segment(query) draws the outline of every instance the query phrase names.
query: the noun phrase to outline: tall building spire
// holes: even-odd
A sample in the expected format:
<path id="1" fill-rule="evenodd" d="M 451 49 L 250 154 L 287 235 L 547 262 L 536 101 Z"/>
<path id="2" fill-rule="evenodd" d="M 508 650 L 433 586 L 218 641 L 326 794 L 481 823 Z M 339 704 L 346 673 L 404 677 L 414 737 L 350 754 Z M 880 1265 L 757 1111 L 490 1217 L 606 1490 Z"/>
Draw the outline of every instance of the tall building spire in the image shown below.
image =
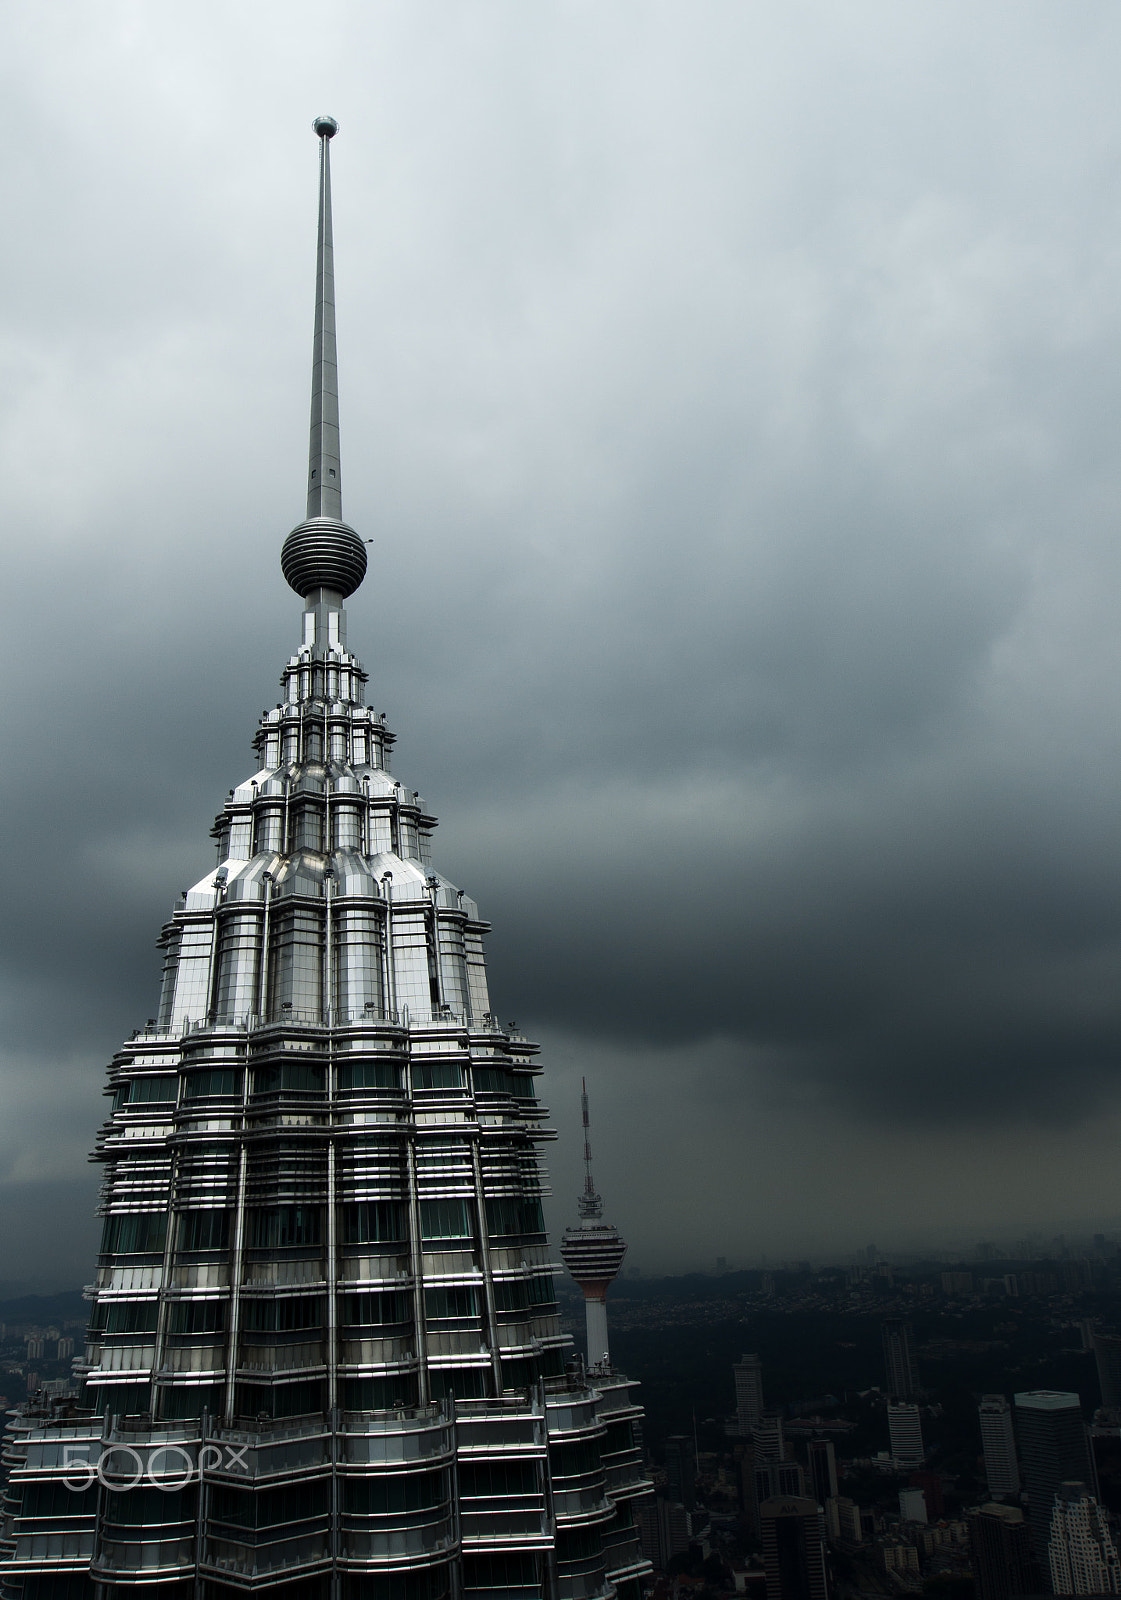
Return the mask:
<path id="1" fill-rule="evenodd" d="M 607 1290 L 619 1273 L 627 1248 L 614 1226 L 602 1220 L 603 1202 L 595 1187 L 591 1170 L 590 1124 L 586 1082 L 582 1080 L 581 1106 L 584 1142 L 585 1185 L 577 1204 L 581 1221 L 577 1227 L 567 1229 L 560 1244 L 561 1259 L 585 1296 L 588 1367 L 594 1370 L 610 1371 L 606 1302 Z"/>
<path id="2" fill-rule="evenodd" d="M 330 159 L 330 141 L 339 128 L 331 117 L 318 117 L 313 126 L 320 140 L 320 168 L 315 317 L 314 330 L 307 519 L 326 517 L 341 519 L 342 513 L 335 314 Z"/>
<path id="3" fill-rule="evenodd" d="M 157 1594 L 218 1600 L 297 1593 L 311 1600 L 485 1600 L 501 1592 L 533 1600 L 639 1600 L 643 1561 L 631 1504 L 651 1492 L 631 1425 L 639 1416 L 629 1379 L 607 1367 L 606 1334 L 593 1333 L 594 1375 L 579 1369 L 560 1323 L 542 1207 L 544 1111 L 535 1096 L 537 1046 L 498 1022 L 490 1004 L 480 908 L 433 866 L 429 845 L 436 818 L 389 770 L 393 733 L 365 702 L 366 671 L 346 647 L 343 602 L 365 573 L 364 544 L 339 516 L 328 146 L 336 124 L 320 117 L 321 190 L 311 469 L 324 494 L 284 543 L 283 572 L 304 601 L 303 639 L 282 669 L 280 699 L 260 717 L 252 773 L 230 791 L 199 861 L 215 863 L 180 897 L 162 931 L 163 977 L 156 1017 L 123 1044 L 110 1065 L 111 1108 L 98 1140 L 104 1225 L 77 1394 L 35 1396 L 9 1423 L 9 1479 L 0 1509 L 0 1600 Z M 603 1223 L 588 1222 L 592 1273 L 603 1269 Z M 143 1531 L 158 1490 L 159 1537 Z M 607 1276 L 623 1255 L 607 1230 Z"/>
<path id="4" fill-rule="evenodd" d="M 590 1134 L 589 1104 L 586 1086 L 586 1080 L 582 1078 L 582 1088 L 581 1101 L 584 1147 L 583 1151 L 585 1172 L 584 1190 L 578 1201 L 579 1215 L 584 1219 L 601 1219 L 603 1210 L 603 1200 L 596 1190 L 592 1176 Z"/>
<path id="5" fill-rule="evenodd" d="M 285 580 L 301 596 L 312 619 L 304 628 L 305 642 L 321 655 L 335 633 L 336 642 L 345 643 L 345 626 L 340 602 L 357 589 L 366 573 L 366 546 L 355 530 L 342 521 L 341 483 L 329 145 L 339 128 L 334 119 L 320 115 L 313 125 L 320 142 L 320 169 L 317 260 L 308 489 L 306 519 L 289 534 L 282 549 L 281 564 Z"/>

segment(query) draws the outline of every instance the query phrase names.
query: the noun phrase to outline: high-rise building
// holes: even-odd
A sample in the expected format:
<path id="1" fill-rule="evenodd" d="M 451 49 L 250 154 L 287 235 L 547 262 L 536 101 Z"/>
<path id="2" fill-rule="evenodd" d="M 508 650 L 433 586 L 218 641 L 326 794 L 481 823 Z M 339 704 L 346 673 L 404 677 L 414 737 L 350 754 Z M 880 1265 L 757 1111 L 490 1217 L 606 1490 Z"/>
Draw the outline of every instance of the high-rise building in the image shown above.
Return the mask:
<path id="1" fill-rule="evenodd" d="M 900 1516 L 903 1520 L 926 1524 L 928 1520 L 926 1500 L 922 1490 L 915 1486 L 900 1490 L 898 1496 Z"/>
<path id="2" fill-rule="evenodd" d="M 949 1296 L 967 1295 L 973 1292 L 973 1275 L 970 1271 L 952 1270 L 940 1274 L 941 1289 Z"/>
<path id="3" fill-rule="evenodd" d="M 1101 1332 L 1094 1330 L 1092 1334 L 1092 1344 L 1100 1387 L 1102 1408 L 1112 1413 L 1121 1413 L 1121 1335 Z"/>
<path id="4" fill-rule="evenodd" d="M 761 1363 L 758 1354 L 744 1354 L 733 1367 L 736 1411 L 736 1433 L 742 1437 L 747 1437 L 763 1418 L 764 1404 Z"/>
<path id="5" fill-rule="evenodd" d="M 659 1496 L 638 1503 L 635 1508 L 635 1517 L 642 1555 L 654 1567 L 663 1571 L 669 1560 L 687 1550 L 692 1539 L 691 1518 L 684 1506 L 665 1497 Z"/>
<path id="6" fill-rule="evenodd" d="M 754 1468 L 755 1495 L 757 1508 L 769 1499 L 806 1498 L 805 1474 L 800 1464 L 792 1460 L 756 1461 Z"/>
<path id="7" fill-rule="evenodd" d="M 836 1497 L 838 1488 L 834 1442 L 827 1439 L 810 1440 L 807 1446 L 808 1480 L 809 1491 L 823 1507 L 830 1498 Z"/>
<path id="8" fill-rule="evenodd" d="M 751 1431 L 751 1440 L 755 1459 L 758 1461 L 786 1459 L 787 1451 L 782 1414 L 777 1412 L 765 1413 Z"/>
<path id="9" fill-rule="evenodd" d="M 986 1478 L 990 1496 L 999 1497 L 1018 1494 L 1020 1489 L 1020 1474 L 1017 1458 L 1011 1408 L 1005 1396 L 998 1394 L 983 1395 L 979 1408 L 979 1419 Z"/>
<path id="10" fill-rule="evenodd" d="M 1063 1482 L 1056 1493 L 1050 1528 L 1049 1557 L 1052 1588 L 1055 1595 L 1100 1595 L 1121 1593 L 1121 1566 L 1105 1512 L 1082 1482 Z"/>
<path id="11" fill-rule="evenodd" d="M 905 1403 L 888 1404 L 887 1411 L 891 1456 L 902 1467 L 921 1464 L 925 1454 L 922 1437 L 920 1412 L 917 1405 Z"/>
<path id="12" fill-rule="evenodd" d="M 763 1501 L 777 1495 L 800 1497 L 805 1496 L 805 1478 L 801 1468 L 791 1459 L 785 1440 L 782 1415 L 770 1412 L 762 1417 L 745 1442 L 741 1462 L 744 1513 L 749 1527 L 756 1536 L 760 1534 L 759 1508 Z M 769 1469 L 778 1467 L 792 1469 L 779 1475 Z"/>
<path id="13" fill-rule="evenodd" d="M 584 1189 L 578 1201 L 580 1224 L 566 1230 L 559 1247 L 562 1260 L 584 1295 L 588 1368 L 597 1372 L 610 1370 L 606 1301 L 607 1291 L 621 1268 L 627 1247 L 612 1224 L 603 1222 L 603 1203 L 592 1178 L 589 1111 L 586 1083 L 582 1080 L 582 1111 L 585 1176 Z"/>
<path id="14" fill-rule="evenodd" d="M 1038 1390 L 1014 1394 L 1014 1422 L 1022 1483 L 1027 1504 L 1033 1552 L 1044 1575 L 1048 1570 L 1048 1547 L 1055 1496 L 1064 1481 L 1082 1482 L 1096 1494 L 1097 1482 L 1088 1432 L 1083 1420 L 1079 1395 L 1069 1392 Z"/>
<path id="15" fill-rule="evenodd" d="M 884 1357 L 886 1394 L 892 1399 L 909 1400 L 917 1394 L 919 1387 L 917 1364 L 912 1345 L 912 1330 L 910 1324 L 898 1318 L 888 1318 L 882 1322 L 882 1340 Z"/>
<path id="16" fill-rule="evenodd" d="M 1016 1596 L 1039 1593 L 1039 1573 L 1032 1551 L 1028 1527 L 1019 1508 L 990 1502 L 970 1513 L 968 1519 L 972 1563 L 979 1600 L 1010 1600 Z"/>
<path id="17" fill-rule="evenodd" d="M 759 1509 L 766 1581 L 767 1600 L 827 1600 L 828 1592 L 822 1511 L 814 1500 L 801 1497 L 784 1497 L 765 1501 Z"/>
<path id="18" fill-rule="evenodd" d="M 826 1504 L 826 1524 L 829 1537 L 835 1541 L 856 1544 L 863 1543 L 863 1528 L 860 1507 L 848 1496 L 834 1496 Z"/>
<path id="19" fill-rule="evenodd" d="M 307 516 L 283 543 L 282 572 L 304 602 L 299 644 L 282 671 L 282 700 L 259 723 L 255 774 L 232 790 L 216 822 L 219 864 L 182 896 L 163 932 L 164 976 L 157 1021 L 134 1034 L 110 1064 L 111 1112 L 99 1139 L 105 1221 L 78 1404 L 30 1405 L 12 1422 L 0 1590 L 4 1600 L 119 1600 L 142 1589 L 166 1600 L 215 1600 L 266 1591 L 277 1600 L 422 1600 L 635 1595 L 643 1565 L 633 1524 L 633 1502 L 648 1490 L 631 1429 L 638 1412 L 627 1379 L 603 1369 L 589 1382 L 559 1327 L 542 1205 L 536 1049 L 490 1009 L 479 908 L 430 865 L 431 816 L 418 794 L 390 775 L 391 731 L 365 701 L 366 672 L 348 648 L 344 603 L 366 572 L 365 543 L 341 519 L 329 144 L 336 124 L 322 117 L 313 393 Z"/>
<path id="20" fill-rule="evenodd" d="M 925 1499 L 928 1518 L 935 1519 L 943 1518 L 945 1511 L 945 1498 L 942 1480 L 937 1473 L 924 1470 L 911 1471 L 908 1479 L 909 1485 L 922 1491 Z"/>
<path id="21" fill-rule="evenodd" d="M 886 1573 L 908 1578 L 912 1583 L 916 1582 L 920 1571 L 919 1553 L 912 1541 L 897 1534 L 886 1536 L 877 1541 L 878 1547 L 877 1551 Z"/>
<path id="22" fill-rule="evenodd" d="M 692 1512 L 695 1506 L 695 1480 L 696 1466 L 693 1440 L 686 1435 L 668 1436 L 665 1442 L 666 1496 L 670 1501 L 679 1503 Z"/>

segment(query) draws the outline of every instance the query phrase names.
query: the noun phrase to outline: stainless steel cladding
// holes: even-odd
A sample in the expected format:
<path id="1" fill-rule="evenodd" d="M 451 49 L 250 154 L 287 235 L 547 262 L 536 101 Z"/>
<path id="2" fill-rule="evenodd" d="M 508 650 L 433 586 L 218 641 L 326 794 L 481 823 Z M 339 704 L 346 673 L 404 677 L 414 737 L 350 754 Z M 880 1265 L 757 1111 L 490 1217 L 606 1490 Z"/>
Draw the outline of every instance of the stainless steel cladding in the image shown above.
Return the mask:
<path id="1" fill-rule="evenodd" d="M 520 1600 L 634 1596 L 644 1569 L 631 1506 L 649 1490 L 634 1435 L 633 1386 L 604 1362 L 589 1376 L 560 1328 L 543 1202 L 537 1046 L 495 1019 L 489 998 L 479 908 L 430 863 L 434 818 L 419 795 L 389 774 L 394 735 L 365 702 L 367 674 L 347 648 L 343 600 L 365 571 L 365 547 L 341 521 L 341 500 L 288 536 L 284 573 L 306 599 L 299 646 L 282 671 L 280 700 L 259 721 L 254 773 L 232 789 L 213 826 L 219 862 L 180 897 L 161 935 L 165 966 L 157 1018 L 123 1044 L 109 1067 L 110 1112 L 98 1139 L 104 1225 L 76 1394 L 31 1400 L 9 1425 L 0 1600 L 117 1600 L 140 1589 L 198 1600 L 266 1591 L 281 1596 L 436 1600 L 516 1591 Z M 327 142 L 335 126 L 323 118 L 312 473 L 337 458 Z"/>
<path id="2" fill-rule="evenodd" d="M 357 590 L 365 575 L 367 566 L 366 547 L 356 532 L 342 522 L 320 518 L 301 523 L 289 534 L 282 548 L 281 561 L 283 574 L 290 587 L 302 596 L 309 596 L 317 589 L 325 589 L 345 598 Z"/>

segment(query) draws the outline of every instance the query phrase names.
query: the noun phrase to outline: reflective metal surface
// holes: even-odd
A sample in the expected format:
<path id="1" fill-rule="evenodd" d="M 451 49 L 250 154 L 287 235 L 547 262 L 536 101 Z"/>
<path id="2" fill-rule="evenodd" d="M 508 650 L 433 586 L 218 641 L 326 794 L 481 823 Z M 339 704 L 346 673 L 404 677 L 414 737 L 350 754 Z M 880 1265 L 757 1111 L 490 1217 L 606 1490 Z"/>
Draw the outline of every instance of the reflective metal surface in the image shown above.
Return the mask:
<path id="1" fill-rule="evenodd" d="M 108 1070 L 109 1115 L 98 1136 L 104 1227 L 76 1396 L 23 1408 L 9 1431 L 0 1600 L 119 1596 L 146 1584 L 164 1595 L 217 1597 L 300 1583 L 299 1595 L 431 1600 L 504 1588 L 564 1600 L 632 1593 L 643 1569 L 629 1507 L 649 1489 L 633 1434 L 633 1387 L 605 1363 L 586 1376 L 560 1327 L 542 1213 L 544 1112 L 535 1096 L 537 1047 L 491 1011 L 479 907 L 431 865 L 432 817 L 422 798 L 390 773 L 393 733 L 365 703 L 366 672 L 346 647 L 347 555 L 328 557 L 327 525 L 312 530 L 310 554 L 285 555 L 306 601 L 299 645 L 281 672 L 281 698 L 258 723 L 255 772 L 231 790 L 214 824 L 217 864 L 180 896 L 160 936 L 165 962 L 157 1016 L 121 1046 Z M 327 119 L 321 119 L 319 387 L 323 420 L 334 380 Z M 312 458 L 330 461 L 326 420 Z"/>
<path id="2" fill-rule="evenodd" d="M 330 171 L 330 142 L 338 127 L 331 117 L 318 117 L 313 125 L 320 140 L 320 169 L 316 283 L 308 485 L 306 520 L 294 529 L 283 545 L 281 563 L 286 582 L 302 596 L 310 597 L 315 590 L 326 590 L 343 599 L 361 584 L 367 566 L 366 546 L 356 532 L 342 521 L 341 470 L 335 313 L 333 240 Z"/>
<path id="3" fill-rule="evenodd" d="M 314 127 L 320 142 L 320 167 L 315 318 L 314 323 L 310 452 L 306 518 L 341 519 L 342 512 L 334 278 L 333 236 L 330 170 L 330 140 L 338 128 L 331 118 L 318 118 Z"/>

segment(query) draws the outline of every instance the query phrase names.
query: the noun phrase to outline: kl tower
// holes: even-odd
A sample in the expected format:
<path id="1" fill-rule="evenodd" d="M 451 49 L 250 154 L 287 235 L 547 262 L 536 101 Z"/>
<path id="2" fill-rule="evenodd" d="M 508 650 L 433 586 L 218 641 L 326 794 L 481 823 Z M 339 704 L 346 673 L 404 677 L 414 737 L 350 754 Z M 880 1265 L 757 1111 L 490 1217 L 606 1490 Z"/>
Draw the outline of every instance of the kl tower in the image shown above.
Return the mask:
<path id="1" fill-rule="evenodd" d="M 577 1205 L 581 1220 L 578 1226 L 567 1228 L 560 1245 L 560 1254 L 567 1269 L 579 1286 L 585 1298 L 588 1368 L 603 1372 L 610 1368 L 606 1305 L 606 1292 L 620 1270 L 627 1248 L 614 1226 L 602 1220 L 603 1202 L 594 1185 L 591 1168 L 590 1125 L 586 1083 L 583 1079 L 581 1100 L 584 1141 L 585 1184 Z"/>

